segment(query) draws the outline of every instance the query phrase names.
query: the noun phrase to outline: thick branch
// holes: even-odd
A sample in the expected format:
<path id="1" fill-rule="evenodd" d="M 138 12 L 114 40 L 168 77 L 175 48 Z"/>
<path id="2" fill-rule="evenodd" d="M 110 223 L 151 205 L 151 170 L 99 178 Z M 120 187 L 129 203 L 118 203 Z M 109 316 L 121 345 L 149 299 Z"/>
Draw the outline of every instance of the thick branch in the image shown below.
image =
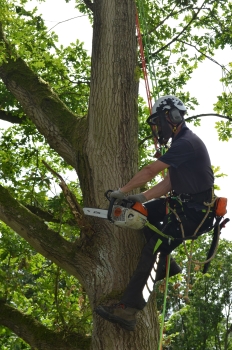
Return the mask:
<path id="1" fill-rule="evenodd" d="M 51 147 L 63 157 L 65 161 L 77 170 L 77 162 L 78 152 L 82 152 L 82 142 L 85 134 L 86 118 L 79 118 L 70 111 L 48 85 L 48 84 L 38 77 L 26 64 L 21 58 L 13 59 L 7 57 L 7 63 L 3 63 L 0 67 L 0 76 L 6 86 L 15 97 L 19 101 L 28 117 L 32 120 L 42 135 L 44 135 Z M 10 48 L 4 37 L 0 26 L 0 40 L 2 40 L 10 53 Z"/>
<path id="2" fill-rule="evenodd" d="M 20 118 L 17 116 L 13 115 L 10 113 L 3 110 L 0 110 L 0 119 L 14 124 L 22 124 L 22 122 L 26 120 L 26 117 L 25 116 Z"/>
<path id="3" fill-rule="evenodd" d="M 90 258 L 86 257 L 84 253 L 74 244 L 67 241 L 56 232 L 48 228 L 48 226 L 39 218 L 15 200 L 5 188 L 0 185 L 0 219 L 22 237 L 38 252 L 48 259 L 52 261 L 72 275 L 79 279 L 81 283 L 84 283 L 81 276 L 85 270 L 85 266 L 84 262 L 88 263 Z"/>
<path id="4" fill-rule="evenodd" d="M 67 337 L 62 333 L 58 333 L 48 329 L 43 325 L 41 324 L 30 315 L 26 315 L 22 313 L 16 309 L 4 303 L 4 301 L 0 301 L 0 324 L 8 328 L 29 344 L 33 348 L 47 350 L 55 349 L 58 350 L 77 350 L 88 349 L 90 346 L 90 340 L 88 337 L 84 337 L 77 334 L 72 334 Z"/>
<path id="5" fill-rule="evenodd" d="M 87 7 L 88 8 L 93 12 L 94 10 L 94 3 L 93 3 L 89 0 L 83 0 Z"/>

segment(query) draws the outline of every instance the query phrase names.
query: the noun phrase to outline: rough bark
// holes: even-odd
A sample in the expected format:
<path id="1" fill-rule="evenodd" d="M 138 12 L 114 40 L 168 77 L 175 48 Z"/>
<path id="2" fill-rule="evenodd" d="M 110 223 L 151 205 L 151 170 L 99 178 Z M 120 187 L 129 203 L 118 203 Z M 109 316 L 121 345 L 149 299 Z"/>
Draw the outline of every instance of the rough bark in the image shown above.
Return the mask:
<path id="1" fill-rule="evenodd" d="M 21 58 L 14 60 L 10 59 L 0 67 L 0 76 L 7 87 L 21 104 L 25 112 L 48 142 L 65 160 L 77 170 L 83 194 L 84 204 L 93 207 L 106 208 L 108 203 L 104 196 L 104 192 L 109 189 L 114 189 L 123 185 L 134 175 L 138 168 L 137 139 L 138 124 L 137 117 L 137 105 L 138 83 L 136 76 L 137 55 L 135 29 L 135 5 L 133 0 L 99 0 L 94 3 L 94 21 L 90 99 L 88 118 L 79 118 L 69 111 L 44 81 L 36 76 Z M 42 220 L 15 201 L 8 192 L 0 187 L 0 219 L 8 225 L 31 244 L 39 252 L 79 279 L 88 295 L 93 310 L 100 303 L 111 303 L 119 300 L 137 264 L 144 241 L 141 232 L 119 229 L 106 221 L 96 218 L 88 219 L 94 232 L 90 239 L 73 244 L 66 241 L 56 233 L 48 229 Z M 105 321 L 93 313 L 93 332 L 91 350 L 139 349 L 148 350 L 157 348 L 158 324 L 155 303 L 152 298 L 147 306 L 138 316 L 138 324 L 135 332 L 128 332 L 115 325 Z M 8 323 L 7 327 L 15 331 L 14 327 Z M 45 349 L 37 344 L 38 349 Z"/>
<path id="2" fill-rule="evenodd" d="M 91 174 L 87 170 L 83 188 L 85 201 L 100 207 L 105 205 L 102 199 L 104 191 L 117 188 L 126 183 L 137 170 L 137 109 L 136 105 L 138 84 L 135 73 L 137 62 L 135 27 L 135 7 L 133 1 L 99 1 L 95 3 L 94 17 L 92 63 L 91 80 L 91 91 L 88 118 L 88 136 L 85 149 L 85 167 L 88 163 Z M 114 228 L 112 233 L 102 231 L 97 241 L 101 243 L 100 249 L 103 262 L 107 260 L 106 271 L 102 269 L 95 274 L 96 302 L 119 301 L 119 294 L 126 286 L 138 260 L 143 241 L 138 233 Z M 131 334 L 114 325 L 102 320 L 100 317 L 94 318 L 93 341 L 92 348 L 96 350 L 105 349 L 148 349 L 155 348 L 157 340 L 157 320 L 155 316 L 154 304 L 150 303 L 138 316 L 139 320 L 136 333 Z M 126 41 L 122 40 L 126 36 Z"/>
<path id="3" fill-rule="evenodd" d="M 66 106 L 62 103 L 58 97 L 45 82 L 36 75 L 25 63 L 20 57 L 16 60 L 9 59 L 7 64 L 3 64 L 0 68 L 0 76 L 6 86 L 21 104 L 26 114 L 35 124 L 40 133 L 44 135 L 49 145 L 63 157 L 65 161 L 76 169 L 77 169 L 76 155 L 75 145 L 71 143 L 78 138 L 79 131 L 78 128 L 84 118 L 80 119 L 69 111 Z"/>

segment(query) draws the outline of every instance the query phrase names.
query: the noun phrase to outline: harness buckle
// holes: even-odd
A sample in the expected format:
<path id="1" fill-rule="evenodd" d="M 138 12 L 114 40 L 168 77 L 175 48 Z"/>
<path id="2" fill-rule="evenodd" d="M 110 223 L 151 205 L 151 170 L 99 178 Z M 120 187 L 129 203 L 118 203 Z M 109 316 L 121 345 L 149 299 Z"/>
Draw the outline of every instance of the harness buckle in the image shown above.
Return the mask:
<path id="1" fill-rule="evenodd" d="M 189 202 L 192 198 L 190 194 L 179 194 L 177 198 L 182 202 Z"/>

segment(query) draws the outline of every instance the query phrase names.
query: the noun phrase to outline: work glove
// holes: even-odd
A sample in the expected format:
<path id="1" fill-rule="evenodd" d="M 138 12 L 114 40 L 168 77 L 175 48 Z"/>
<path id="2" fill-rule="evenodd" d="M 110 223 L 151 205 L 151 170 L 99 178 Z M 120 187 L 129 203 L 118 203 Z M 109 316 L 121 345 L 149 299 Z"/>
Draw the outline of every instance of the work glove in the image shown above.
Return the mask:
<path id="1" fill-rule="evenodd" d="M 137 202 L 142 203 L 147 202 L 147 200 L 143 193 L 139 193 L 141 194 L 131 195 L 130 195 L 126 198 L 134 202 Z"/>
<path id="2" fill-rule="evenodd" d="M 119 190 L 111 192 L 110 194 L 110 198 L 115 198 L 121 200 L 125 198 L 126 196 L 126 194 L 121 191 L 120 192 L 120 188 Z"/>

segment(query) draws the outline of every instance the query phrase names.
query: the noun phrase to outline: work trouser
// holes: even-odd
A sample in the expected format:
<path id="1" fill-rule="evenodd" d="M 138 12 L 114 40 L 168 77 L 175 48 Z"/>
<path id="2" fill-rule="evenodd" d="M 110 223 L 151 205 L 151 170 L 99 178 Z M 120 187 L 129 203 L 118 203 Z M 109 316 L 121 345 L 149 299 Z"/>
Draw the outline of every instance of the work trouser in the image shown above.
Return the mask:
<path id="1" fill-rule="evenodd" d="M 122 297 L 121 302 L 130 307 L 142 309 L 146 304 L 142 294 L 145 285 L 148 279 L 157 257 L 158 252 L 165 256 L 169 254 L 182 243 L 182 234 L 180 224 L 175 214 L 171 211 L 167 214 L 165 197 L 144 203 L 148 210 L 148 221 L 153 225 L 160 229 L 164 234 L 175 238 L 173 241 L 160 235 L 146 226 L 144 229 L 144 234 L 147 242 L 143 248 L 139 262 L 135 271 Z M 205 216 L 205 212 L 200 209 L 190 208 L 188 207 L 188 203 L 182 203 L 176 199 L 171 199 L 169 202 L 169 207 L 175 209 L 181 221 L 183 228 L 185 237 L 192 236 L 199 225 Z M 206 230 L 213 224 L 213 216 L 211 212 L 201 227 L 197 235 Z M 158 240 L 162 241 L 157 250 L 154 251 Z"/>

